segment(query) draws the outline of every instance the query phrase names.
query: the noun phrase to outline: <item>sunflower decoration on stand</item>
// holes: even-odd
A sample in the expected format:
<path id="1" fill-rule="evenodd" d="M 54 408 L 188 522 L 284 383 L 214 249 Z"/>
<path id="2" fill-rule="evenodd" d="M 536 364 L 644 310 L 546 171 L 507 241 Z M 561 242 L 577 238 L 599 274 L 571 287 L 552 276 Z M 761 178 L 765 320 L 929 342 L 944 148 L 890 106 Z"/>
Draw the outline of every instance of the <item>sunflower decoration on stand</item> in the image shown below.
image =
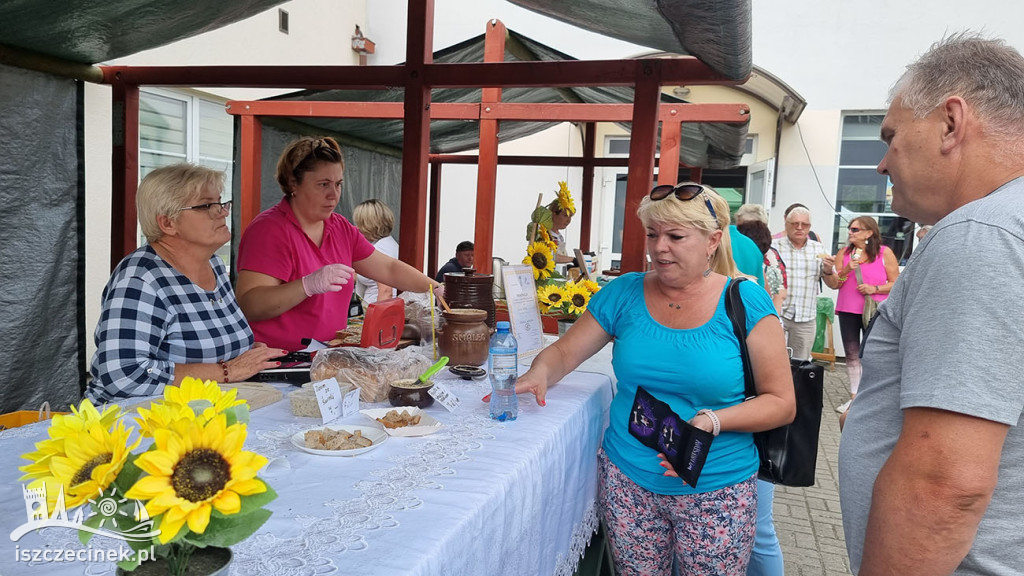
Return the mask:
<path id="1" fill-rule="evenodd" d="M 567 282 L 555 269 L 555 253 L 558 245 L 552 240 L 549 232 L 552 228 L 553 208 L 559 212 L 571 215 L 576 214 L 576 207 L 566 181 L 560 181 L 555 200 L 546 205 L 542 205 L 542 194 L 538 198 L 538 202 L 527 228 L 527 240 L 529 244 L 523 263 L 531 265 L 537 286 L 538 301 L 542 313 L 557 316 L 571 320 L 575 320 L 585 311 L 591 295 L 599 289 L 597 282 L 581 279 L 577 282 Z"/>
<path id="2" fill-rule="evenodd" d="M 185 378 L 180 387 L 167 386 L 163 398 L 138 411 L 139 436 L 131 440 L 133 429 L 126 429 L 119 406 L 109 406 L 101 413 L 86 399 L 68 415 L 55 415 L 48 431 L 49 438 L 36 444 L 36 451 L 22 455 L 32 463 L 20 468 L 31 489 L 46 487 L 48 517 L 62 496 L 67 509 L 89 504 L 89 510 L 80 510 L 77 517 L 84 517 L 83 526 L 98 528 L 116 512 L 119 516 L 153 522 L 154 535 L 148 540 L 126 540 L 136 552 L 129 560 L 117 563 L 121 569 L 132 572 L 151 551 L 165 561 L 172 576 L 184 574 L 194 550 L 210 547 L 226 548 L 250 537 L 272 514 L 263 507 L 277 495 L 257 474 L 267 463 L 266 457 L 243 450 L 249 416 L 247 402 L 236 399 L 237 389 L 221 390 L 216 382 Z M 133 452 L 145 438 L 153 439 L 147 450 L 138 455 Z M 80 538 L 86 545 L 93 533 L 81 529 Z M 106 508 L 114 501 L 122 510 L 112 511 Z M 144 505 L 144 514 L 136 508 Z"/>

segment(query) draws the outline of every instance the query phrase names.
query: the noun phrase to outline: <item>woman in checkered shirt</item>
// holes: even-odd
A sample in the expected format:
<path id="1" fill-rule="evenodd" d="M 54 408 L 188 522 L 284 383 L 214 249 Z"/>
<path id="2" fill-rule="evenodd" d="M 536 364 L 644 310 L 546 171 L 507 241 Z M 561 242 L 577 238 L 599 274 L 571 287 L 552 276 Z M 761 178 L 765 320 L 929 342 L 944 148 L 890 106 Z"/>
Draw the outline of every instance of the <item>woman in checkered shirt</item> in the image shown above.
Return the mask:
<path id="1" fill-rule="evenodd" d="M 102 294 L 102 310 L 95 334 L 97 349 L 91 364 L 92 377 L 85 395 L 95 403 L 105 403 L 120 398 L 161 394 L 166 385 L 177 385 L 187 376 L 224 382 L 244 380 L 260 370 L 280 365 L 270 359 L 283 355 L 285 351 L 254 342 L 252 331 L 238 306 L 224 264 L 215 252 L 232 238 L 226 223 L 232 201 L 221 202 L 224 174 L 201 166 L 180 164 L 154 169 L 140 184 L 137 196 L 138 219 L 148 242 L 125 257 L 114 270 Z"/>

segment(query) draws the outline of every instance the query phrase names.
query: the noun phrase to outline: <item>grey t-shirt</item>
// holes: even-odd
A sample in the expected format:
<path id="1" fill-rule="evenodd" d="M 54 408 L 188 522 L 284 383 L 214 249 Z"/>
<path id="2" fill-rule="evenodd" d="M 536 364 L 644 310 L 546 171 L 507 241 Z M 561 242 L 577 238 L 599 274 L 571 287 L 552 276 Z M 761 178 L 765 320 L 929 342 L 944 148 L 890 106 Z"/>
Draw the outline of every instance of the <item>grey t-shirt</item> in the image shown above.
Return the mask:
<path id="1" fill-rule="evenodd" d="M 863 380 L 841 438 L 839 458 L 841 508 L 848 551 L 854 573 L 859 571 L 873 486 L 880 470 L 891 454 L 902 428 L 903 408 L 930 407 L 971 415 L 1011 426 L 1003 448 L 996 491 L 980 525 L 971 550 L 954 574 L 959 575 L 1020 574 L 1024 563 L 1024 530 L 1021 526 L 1024 497 L 1024 436 L 1017 424 L 1024 407 L 1024 376 L 1020 353 L 1024 340 L 1024 215 L 1024 179 L 1018 179 L 946 216 L 925 236 L 882 306 L 863 349 Z"/>

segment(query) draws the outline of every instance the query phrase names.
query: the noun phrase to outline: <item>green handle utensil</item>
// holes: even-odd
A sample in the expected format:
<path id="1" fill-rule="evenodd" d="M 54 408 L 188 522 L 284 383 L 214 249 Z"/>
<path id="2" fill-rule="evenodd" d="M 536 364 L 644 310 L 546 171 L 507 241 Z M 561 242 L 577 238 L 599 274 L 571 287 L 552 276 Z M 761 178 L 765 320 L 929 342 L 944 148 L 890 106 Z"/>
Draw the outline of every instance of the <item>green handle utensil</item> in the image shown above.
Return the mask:
<path id="1" fill-rule="evenodd" d="M 418 380 L 425 384 L 428 380 L 445 366 L 449 361 L 449 357 L 445 356 L 442 356 L 439 361 L 434 364 L 425 372 L 419 376 Z"/>

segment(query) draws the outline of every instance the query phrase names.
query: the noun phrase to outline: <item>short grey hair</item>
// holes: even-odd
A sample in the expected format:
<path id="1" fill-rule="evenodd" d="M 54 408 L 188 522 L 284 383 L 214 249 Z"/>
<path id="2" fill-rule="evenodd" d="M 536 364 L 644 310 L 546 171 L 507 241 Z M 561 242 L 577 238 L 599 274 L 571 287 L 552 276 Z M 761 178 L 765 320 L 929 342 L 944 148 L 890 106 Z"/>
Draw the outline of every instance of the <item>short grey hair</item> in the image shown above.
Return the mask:
<path id="1" fill-rule="evenodd" d="M 136 199 L 138 220 L 143 233 L 151 245 L 164 235 L 158 224 L 158 216 L 166 216 L 173 221 L 177 219 L 181 210 L 191 202 L 199 199 L 207 186 L 213 186 L 222 195 L 224 187 L 224 173 L 207 167 L 184 163 L 180 163 L 155 169 L 144 177 L 138 188 Z"/>
<path id="2" fill-rule="evenodd" d="M 964 31 L 944 38 L 934 44 L 916 61 L 907 66 L 907 70 L 891 89 L 889 95 L 890 103 L 898 99 L 903 107 L 911 110 L 917 118 L 923 118 L 952 96 L 959 96 L 969 103 L 981 121 L 986 132 L 1002 141 L 1013 142 L 1021 139 L 1021 127 L 1024 122 L 1024 59 L 1018 51 L 1000 39 L 985 39 L 978 32 Z"/>
<path id="3" fill-rule="evenodd" d="M 766 210 L 762 205 L 749 203 L 740 206 L 737 210 L 734 216 L 734 220 L 737 225 L 746 222 L 757 221 L 768 224 L 768 216 Z"/>
<path id="4" fill-rule="evenodd" d="M 807 215 L 810 222 L 811 212 L 805 207 L 799 206 L 792 209 L 786 217 L 784 221 L 788 222 L 796 215 Z"/>

